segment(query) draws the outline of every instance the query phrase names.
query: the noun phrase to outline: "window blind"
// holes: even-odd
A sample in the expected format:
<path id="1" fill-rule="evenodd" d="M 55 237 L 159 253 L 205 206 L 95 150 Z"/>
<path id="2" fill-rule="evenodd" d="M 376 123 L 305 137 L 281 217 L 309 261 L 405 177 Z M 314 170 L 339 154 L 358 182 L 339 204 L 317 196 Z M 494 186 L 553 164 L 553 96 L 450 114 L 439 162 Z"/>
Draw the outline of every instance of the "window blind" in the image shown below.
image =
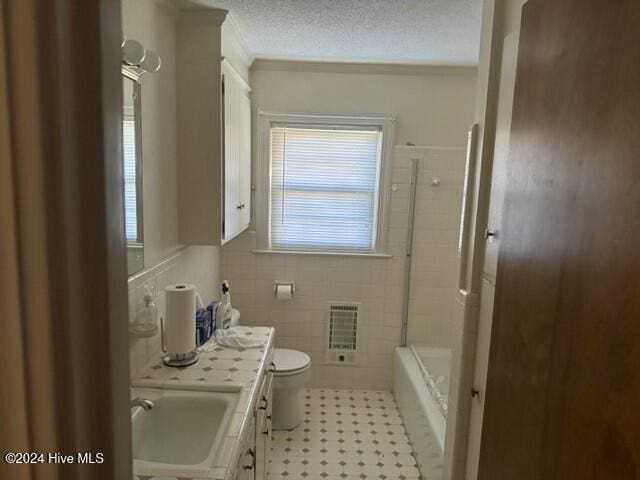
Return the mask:
<path id="1" fill-rule="evenodd" d="M 314 250 L 360 252 L 372 252 L 375 247 L 381 156 L 382 132 L 380 128 L 355 127 L 275 126 L 270 129 L 271 145 L 271 205 L 270 234 L 271 248 L 285 250 Z"/>
<path id="2" fill-rule="evenodd" d="M 124 197 L 125 209 L 125 227 L 126 239 L 131 242 L 138 242 L 137 213 L 136 155 L 136 141 L 135 137 L 136 133 L 135 120 L 133 107 L 128 106 L 124 106 L 123 113 L 123 148 L 124 170 L 124 187 L 125 193 Z"/>

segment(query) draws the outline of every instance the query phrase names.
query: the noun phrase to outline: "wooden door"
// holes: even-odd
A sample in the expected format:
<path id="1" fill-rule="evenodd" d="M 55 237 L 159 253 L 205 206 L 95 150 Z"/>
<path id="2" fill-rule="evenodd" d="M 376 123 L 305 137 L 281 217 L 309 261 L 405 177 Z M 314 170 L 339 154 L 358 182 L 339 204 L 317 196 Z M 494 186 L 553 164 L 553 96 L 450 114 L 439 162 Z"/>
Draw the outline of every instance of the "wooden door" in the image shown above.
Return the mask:
<path id="1" fill-rule="evenodd" d="M 489 480 L 596 480 L 640 478 L 640 3 L 636 0 L 599 1 L 593 0 L 530 0 L 524 7 L 520 38 L 504 212 L 500 244 L 486 402 L 478 478 Z"/>

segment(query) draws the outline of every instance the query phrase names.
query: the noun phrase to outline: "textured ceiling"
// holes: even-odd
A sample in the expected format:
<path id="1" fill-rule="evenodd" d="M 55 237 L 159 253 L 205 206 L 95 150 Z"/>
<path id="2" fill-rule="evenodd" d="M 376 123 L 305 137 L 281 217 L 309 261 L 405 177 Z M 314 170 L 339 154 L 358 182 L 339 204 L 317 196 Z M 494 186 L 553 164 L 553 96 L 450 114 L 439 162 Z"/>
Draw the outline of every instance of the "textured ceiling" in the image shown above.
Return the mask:
<path id="1" fill-rule="evenodd" d="M 307 60 L 454 65 L 476 65 L 478 60 L 481 11 L 481 0 L 198 0 L 202 3 L 230 10 L 251 54 L 257 58 Z"/>

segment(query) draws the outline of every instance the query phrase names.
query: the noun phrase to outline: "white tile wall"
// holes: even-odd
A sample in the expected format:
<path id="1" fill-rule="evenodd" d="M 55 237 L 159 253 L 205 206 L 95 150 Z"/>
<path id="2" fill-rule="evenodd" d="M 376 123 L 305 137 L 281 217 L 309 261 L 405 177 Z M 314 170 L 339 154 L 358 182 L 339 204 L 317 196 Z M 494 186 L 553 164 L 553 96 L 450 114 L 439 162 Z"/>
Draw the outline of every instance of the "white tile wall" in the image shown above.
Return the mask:
<path id="1" fill-rule="evenodd" d="M 222 264 L 222 276 L 231 282 L 232 304 L 241 311 L 241 323 L 248 325 L 274 326 L 276 330 L 275 346 L 296 349 L 307 352 L 312 358 L 312 383 L 315 387 L 388 389 L 390 385 L 390 365 L 393 347 L 399 343 L 400 335 L 402 289 L 392 283 L 394 278 L 387 278 L 389 266 L 397 263 L 396 259 L 337 257 L 274 254 L 260 255 L 249 253 L 255 246 L 255 233 L 248 232 L 223 247 Z M 327 304 L 331 301 L 351 301 L 362 302 L 360 340 L 364 350 L 358 352 L 362 361 L 358 367 L 324 366 L 324 347 Z M 277 301 L 272 293 L 274 280 L 296 282 L 296 291 L 292 301 Z"/>
<path id="2" fill-rule="evenodd" d="M 414 344 L 451 348 L 455 340 L 452 319 L 452 304 L 457 291 L 458 261 L 457 248 L 464 173 L 464 149 L 455 149 L 418 148 L 411 154 L 411 158 L 418 158 L 418 180 L 416 194 L 413 245 L 413 259 L 410 292 L 408 341 Z M 438 185 L 432 185 L 433 180 L 440 180 Z"/>
<path id="3" fill-rule="evenodd" d="M 130 278 L 129 283 L 129 323 L 133 322 L 137 313 L 143 306 L 142 298 L 145 292 L 145 285 L 149 284 L 154 288 L 158 310 L 157 321 L 164 315 L 164 288 L 170 284 L 181 282 L 194 284 L 206 304 L 218 297 L 219 281 L 219 247 L 192 246 L 180 250 L 175 254 L 156 265 Z M 141 338 L 130 335 L 129 339 L 130 371 L 130 378 L 136 377 L 151 360 L 157 358 L 161 355 L 160 334 L 147 338 Z"/>
<path id="4" fill-rule="evenodd" d="M 464 153 L 463 149 L 440 149 L 396 147 L 394 151 L 392 181 L 398 188 L 391 196 L 388 238 L 388 251 L 393 258 L 340 257 L 280 254 L 254 254 L 250 251 L 256 247 L 256 234 L 249 231 L 222 247 L 221 277 L 230 280 L 233 306 L 241 310 L 242 323 L 246 325 L 270 325 L 276 328 L 276 346 L 306 351 L 312 358 L 312 386 L 320 388 L 346 388 L 391 390 L 392 349 L 400 343 L 403 304 L 405 255 L 409 205 L 410 158 L 422 158 L 420 185 L 425 185 L 431 174 L 441 177 L 441 185 L 436 189 L 421 188 L 418 228 L 418 243 L 414 251 L 418 267 L 414 290 L 415 330 L 421 341 L 431 332 L 439 337 L 433 343 L 441 342 L 449 327 L 438 322 L 446 323 L 453 293 L 451 286 L 458 268 L 449 256 L 450 251 L 455 256 L 457 221 L 449 217 L 460 209 L 460 186 L 454 184 L 463 173 Z M 324 347 L 327 304 L 331 301 L 351 301 L 361 303 L 360 345 L 358 367 L 324 365 Z M 272 293 L 274 280 L 296 282 L 296 292 L 292 301 L 278 302 Z M 431 321 L 431 329 L 417 323 Z M 428 302 L 417 304 L 421 298 L 428 298 Z"/>

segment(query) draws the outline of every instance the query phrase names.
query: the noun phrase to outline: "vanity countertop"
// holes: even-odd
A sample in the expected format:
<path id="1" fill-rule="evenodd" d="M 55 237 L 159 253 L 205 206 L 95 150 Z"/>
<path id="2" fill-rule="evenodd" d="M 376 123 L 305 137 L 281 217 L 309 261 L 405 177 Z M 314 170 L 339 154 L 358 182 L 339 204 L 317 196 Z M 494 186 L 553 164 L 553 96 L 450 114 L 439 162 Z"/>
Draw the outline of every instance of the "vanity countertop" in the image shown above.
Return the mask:
<path id="1" fill-rule="evenodd" d="M 274 329 L 270 327 L 255 327 L 241 326 L 236 328 L 249 336 L 262 338 L 263 347 L 244 349 L 236 349 L 223 347 L 210 342 L 199 348 L 200 358 L 196 364 L 182 368 L 166 367 L 159 358 L 146 367 L 139 376 L 131 382 L 134 387 L 197 389 L 199 387 L 227 389 L 240 389 L 238 403 L 229 428 L 216 460 L 206 476 L 192 477 L 188 472 L 177 477 L 160 475 L 156 476 L 136 475 L 134 467 L 134 480 L 202 480 L 206 479 L 229 480 L 234 478 L 236 468 L 255 404 L 259 386 L 257 381 L 270 363 L 268 355 L 273 342 Z"/>

